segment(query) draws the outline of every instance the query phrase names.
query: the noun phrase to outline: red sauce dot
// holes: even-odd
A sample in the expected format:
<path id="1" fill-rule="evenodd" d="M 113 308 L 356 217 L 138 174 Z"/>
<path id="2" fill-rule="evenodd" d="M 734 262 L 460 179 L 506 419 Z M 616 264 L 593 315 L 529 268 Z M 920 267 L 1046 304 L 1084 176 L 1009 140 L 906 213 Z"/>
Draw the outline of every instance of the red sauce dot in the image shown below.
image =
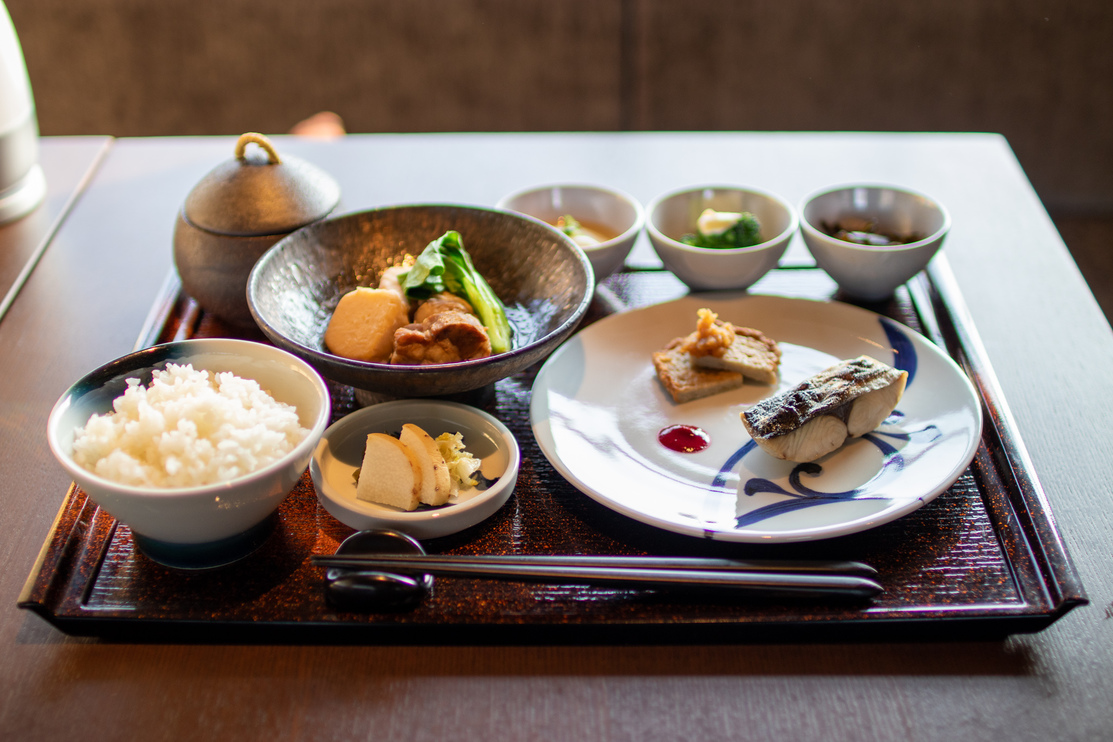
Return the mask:
<path id="1" fill-rule="evenodd" d="M 706 449 L 710 443 L 710 436 L 703 430 L 695 426 L 679 424 L 665 427 L 658 434 L 658 441 L 667 448 L 674 451 L 685 453 L 693 453 Z"/>

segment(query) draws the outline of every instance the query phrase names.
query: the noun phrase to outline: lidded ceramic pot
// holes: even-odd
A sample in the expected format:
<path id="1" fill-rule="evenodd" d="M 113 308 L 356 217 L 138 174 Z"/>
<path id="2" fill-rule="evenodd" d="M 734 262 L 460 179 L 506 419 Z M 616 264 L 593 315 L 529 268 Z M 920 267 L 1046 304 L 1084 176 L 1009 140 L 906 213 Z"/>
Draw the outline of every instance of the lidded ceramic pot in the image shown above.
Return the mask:
<path id="1" fill-rule="evenodd" d="M 178 216 L 174 232 L 174 258 L 184 291 L 205 310 L 234 325 L 254 326 L 245 294 L 248 277 L 257 260 L 275 243 L 292 232 L 327 217 L 340 203 L 340 187 L 333 178 L 312 164 L 292 156 L 279 156 L 270 140 L 261 134 L 250 132 L 242 135 L 236 143 L 234 158 L 219 165 L 204 177 L 188 195 Z"/>

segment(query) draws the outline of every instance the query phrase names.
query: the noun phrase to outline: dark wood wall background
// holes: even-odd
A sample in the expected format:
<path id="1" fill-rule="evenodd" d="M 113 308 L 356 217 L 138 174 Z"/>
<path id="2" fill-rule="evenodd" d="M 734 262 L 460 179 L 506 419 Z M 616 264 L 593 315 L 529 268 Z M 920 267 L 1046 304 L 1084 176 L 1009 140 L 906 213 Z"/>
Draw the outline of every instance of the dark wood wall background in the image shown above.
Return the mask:
<path id="1" fill-rule="evenodd" d="M 736 0 L 6 0 L 22 43 L 44 135 L 99 134 L 139 136 L 281 132 L 315 111 L 333 110 L 356 132 L 666 130 L 990 131 L 1004 133 L 1109 314 L 1102 284 L 1113 272 L 1113 135 L 1113 2 L 1097 0 Z"/>

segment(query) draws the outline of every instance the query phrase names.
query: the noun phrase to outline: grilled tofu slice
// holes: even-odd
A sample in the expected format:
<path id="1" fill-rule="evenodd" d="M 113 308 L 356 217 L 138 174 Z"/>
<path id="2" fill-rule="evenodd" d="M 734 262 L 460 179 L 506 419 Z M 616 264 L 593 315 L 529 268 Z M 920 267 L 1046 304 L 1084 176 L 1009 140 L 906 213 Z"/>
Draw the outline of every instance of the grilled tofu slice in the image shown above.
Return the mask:
<path id="1" fill-rule="evenodd" d="M 741 387 L 744 383 L 743 374 L 733 371 L 716 369 L 700 368 L 694 365 L 691 355 L 681 348 L 682 339 L 676 338 L 664 350 L 653 352 L 651 356 L 658 378 L 677 404 L 680 404 Z"/>
<path id="2" fill-rule="evenodd" d="M 716 353 L 698 356 L 694 356 L 693 361 L 696 366 L 707 368 L 729 370 L 739 372 L 745 377 L 761 384 L 773 384 L 777 382 L 781 352 L 776 342 L 770 339 L 757 329 L 735 326 L 732 345 Z"/>

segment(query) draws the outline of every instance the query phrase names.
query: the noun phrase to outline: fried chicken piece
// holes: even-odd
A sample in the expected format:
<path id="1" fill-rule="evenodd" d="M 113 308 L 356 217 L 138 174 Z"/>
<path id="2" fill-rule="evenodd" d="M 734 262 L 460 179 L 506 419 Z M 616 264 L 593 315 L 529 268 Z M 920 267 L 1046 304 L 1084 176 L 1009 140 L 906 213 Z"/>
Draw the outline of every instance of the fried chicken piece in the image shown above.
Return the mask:
<path id="1" fill-rule="evenodd" d="M 452 363 L 491 356 L 490 340 L 485 328 L 474 315 L 459 311 L 449 310 L 432 315 L 423 322 L 406 325 L 397 330 L 394 337 L 394 350 L 389 361 L 394 364 L 425 365 Z"/>
<path id="2" fill-rule="evenodd" d="M 420 304 L 414 315 L 414 323 L 421 324 L 430 317 L 436 314 L 447 311 L 456 311 L 474 315 L 473 307 L 464 299 L 448 292 L 442 292 L 431 297 Z"/>

